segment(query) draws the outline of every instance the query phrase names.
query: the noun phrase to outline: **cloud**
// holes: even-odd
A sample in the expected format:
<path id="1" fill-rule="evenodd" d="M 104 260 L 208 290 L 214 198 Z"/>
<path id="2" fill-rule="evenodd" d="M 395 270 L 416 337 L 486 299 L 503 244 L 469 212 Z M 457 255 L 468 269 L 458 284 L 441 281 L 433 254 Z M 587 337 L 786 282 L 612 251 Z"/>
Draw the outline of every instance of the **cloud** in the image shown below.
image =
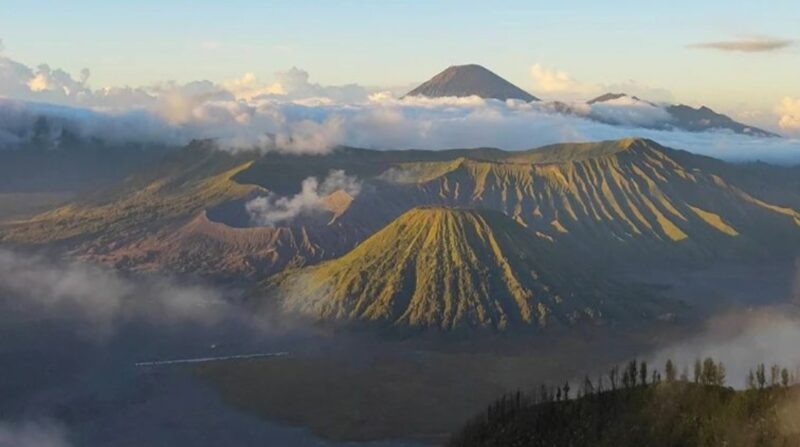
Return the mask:
<path id="1" fill-rule="evenodd" d="M 800 98 L 785 97 L 783 99 L 778 107 L 779 123 L 779 127 L 784 130 L 793 133 L 800 133 Z"/>
<path id="2" fill-rule="evenodd" d="M 90 89 L 88 71 L 76 76 L 44 65 L 34 69 L 0 55 L 0 98 L 0 124 L 0 149 L 13 149 L 29 144 L 37 133 L 33 127 L 45 119 L 51 146 L 57 146 L 65 133 L 84 138 L 95 138 L 108 141 L 183 145 L 194 139 L 215 139 L 221 149 L 253 149 L 302 153 L 323 153 L 338 145 L 383 149 L 421 148 L 426 149 L 487 146 L 513 150 L 560 142 L 619 138 L 631 136 L 647 137 L 674 147 L 730 159 L 759 159 L 767 161 L 798 161 L 797 140 L 761 139 L 718 132 L 700 134 L 639 128 L 667 119 L 662 110 L 648 103 L 569 104 L 571 114 L 565 115 L 556 103 L 527 104 L 515 100 L 506 102 L 476 98 L 398 98 L 393 92 L 354 85 L 326 86 L 313 82 L 307 72 L 296 67 L 275 74 L 273 81 L 262 80 L 252 73 L 221 83 L 198 81 L 186 83 L 166 82 L 151 86 Z M 550 91 L 564 91 L 563 96 L 592 94 L 607 91 L 605 87 L 578 82 L 564 72 L 538 65 L 532 70 Z M 646 92 L 648 87 L 631 81 L 619 85 L 613 91 Z M 782 127 L 791 128 L 793 115 L 785 112 Z M 668 96 L 668 92 L 651 89 L 654 96 Z M 648 100 L 647 92 L 639 95 Z"/>
<path id="3" fill-rule="evenodd" d="M 610 104 L 589 106 L 578 102 L 570 104 L 572 115 L 557 113 L 553 103 L 528 104 L 514 101 L 505 102 L 478 98 L 394 98 L 390 95 L 373 95 L 373 101 L 358 104 L 308 103 L 262 99 L 247 101 L 228 99 L 201 100 L 196 97 L 178 95 L 173 102 L 165 104 L 163 98 L 158 108 L 108 112 L 79 108 L 0 100 L 0 144 L 10 148 L 32 140 L 35 122 L 43 115 L 52 129 L 49 133 L 56 143 L 64 128 L 77 135 L 119 141 L 156 142 L 179 145 L 194 139 L 216 138 L 220 148 L 232 150 L 251 149 L 300 153 L 323 153 L 339 145 L 380 149 L 437 149 L 459 147 L 497 147 L 510 150 L 527 149 L 546 144 L 623 138 L 632 136 L 650 138 L 668 146 L 731 160 L 756 160 L 797 163 L 800 159 L 800 142 L 790 138 L 758 138 L 721 131 L 697 133 L 669 130 L 644 129 L 638 126 L 651 124 L 664 118 L 662 109 L 645 104 Z M 617 124 L 606 124 L 596 119 Z"/>
<path id="4" fill-rule="evenodd" d="M 581 95 L 592 95 L 600 91 L 597 86 L 580 82 L 574 79 L 565 71 L 549 68 L 537 63 L 531 67 L 530 73 L 534 81 L 534 89 L 537 93 L 541 92 L 546 93 L 567 93 Z"/>
<path id="5" fill-rule="evenodd" d="M 325 199 L 329 195 L 338 191 L 343 191 L 354 198 L 360 193 L 362 184 L 356 177 L 348 176 L 341 170 L 332 170 L 321 184 L 316 177 L 306 178 L 301 185 L 301 192 L 291 197 L 283 197 L 273 194 L 253 199 L 246 203 L 245 207 L 253 223 L 260 226 L 273 226 L 279 223 L 290 221 L 301 215 L 321 212 L 328 209 Z"/>
<path id="6" fill-rule="evenodd" d="M 666 109 L 655 104 L 630 96 L 623 96 L 618 98 L 589 105 L 585 104 L 576 104 L 573 109 L 584 115 L 605 123 L 628 126 L 652 126 L 663 125 L 671 122 L 673 118 Z"/>
<path id="7" fill-rule="evenodd" d="M 250 72 L 244 74 L 241 78 L 234 79 L 223 82 L 222 86 L 227 90 L 233 94 L 236 99 L 250 100 L 257 96 L 266 95 L 281 95 L 286 94 L 282 85 L 278 83 L 267 84 L 260 82 L 254 73 Z"/>
<path id="8" fill-rule="evenodd" d="M 665 349 L 654 355 L 651 364 L 663 365 L 669 357 L 679 365 L 691 368 L 695 359 L 710 356 L 726 365 L 728 375 L 728 385 L 738 388 L 744 388 L 747 373 L 757 365 L 763 363 L 767 365 L 778 364 L 793 369 L 800 366 L 800 355 L 795 348 L 800 341 L 800 320 L 795 312 L 773 309 L 764 309 L 733 313 L 717 317 L 709 321 L 702 334 L 687 341 Z"/>
<path id="9" fill-rule="evenodd" d="M 631 80 L 607 85 L 595 83 L 583 82 L 574 78 L 565 71 L 553 68 L 537 63 L 531 67 L 530 72 L 534 82 L 533 90 L 539 94 L 557 94 L 562 98 L 581 99 L 586 100 L 610 92 L 619 92 L 653 101 L 672 101 L 672 95 L 667 89 L 651 87 L 637 81 Z"/>
<path id="10" fill-rule="evenodd" d="M 10 319 L 10 313 L 18 314 L 18 320 L 51 321 L 55 318 L 84 322 L 79 327 L 85 336 L 103 339 L 113 334 L 120 325 L 134 321 L 141 321 L 168 326 L 184 323 L 212 324 L 226 317 L 230 309 L 218 290 L 197 285 L 183 285 L 161 277 L 143 277 L 133 280 L 118 272 L 102 267 L 76 262 L 52 262 L 38 256 L 20 254 L 6 250 L 0 250 L 0 302 L 5 310 L 5 317 Z"/>
<path id="11" fill-rule="evenodd" d="M 66 432 L 60 425 L 52 422 L 42 421 L 31 421 L 12 423 L 0 421 L 0 447 L 69 447 L 71 444 L 68 440 Z"/>
<path id="12" fill-rule="evenodd" d="M 310 77 L 308 72 L 293 66 L 291 69 L 275 73 L 276 81 L 274 85 L 279 86 L 283 93 L 282 99 L 296 100 L 303 99 L 324 98 L 332 102 L 343 103 L 356 103 L 366 101 L 369 95 L 367 89 L 356 84 L 349 84 L 338 86 L 325 86 L 315 83 L 310 82 Z"/>
<path id="13" fill-rule="evenodd" d="M 761 52 L 771 52 L 787 48 L 793 45 L 794 41 L 787 39 L 777 38 L 766 36 L 749 36 L 733 40 L 705 42 L 697 43 L 689 45 L 689 48 L 719 50 L 719 51 L 734 52 L 756 53 Z"/>

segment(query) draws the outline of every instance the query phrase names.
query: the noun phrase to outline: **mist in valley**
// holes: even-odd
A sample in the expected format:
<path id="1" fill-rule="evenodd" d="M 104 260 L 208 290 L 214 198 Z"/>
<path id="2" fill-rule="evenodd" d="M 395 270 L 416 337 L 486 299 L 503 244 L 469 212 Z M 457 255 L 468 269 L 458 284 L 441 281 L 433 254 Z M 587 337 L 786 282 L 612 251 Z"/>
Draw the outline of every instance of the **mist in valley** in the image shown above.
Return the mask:
<path id="1" fill-rule="evenodd" d="M 302 446 L 348 445 L 324 441 L 302 428 L 293 428 L 239 411 L 223 402 L 216 391 L 193 376 L 191 365 L 135 365 L 139 363 L 286 352 L 292 355 L 326 337 L 301 323 L 255 314 L 236 302 L 242 291 L 181 279 L 152 275 L 131 275 L 76 261 L 52 261 L 42 255 L 2 250 L 0 256 L 0 358 L 3 369 L 0 391 L 3 397 L 0 407 L 0 445 L 22 447 L 60 447 L 83 445 L 153 445 L 169 440 L 172 445 L 247 445 L 269 441 Z"/>

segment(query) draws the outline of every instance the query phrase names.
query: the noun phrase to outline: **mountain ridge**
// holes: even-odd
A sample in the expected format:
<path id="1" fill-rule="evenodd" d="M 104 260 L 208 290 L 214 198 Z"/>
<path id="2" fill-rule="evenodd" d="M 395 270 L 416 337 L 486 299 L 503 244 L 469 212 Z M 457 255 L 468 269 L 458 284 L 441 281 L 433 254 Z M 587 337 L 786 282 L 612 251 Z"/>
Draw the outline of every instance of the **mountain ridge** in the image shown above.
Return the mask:
<path id="1" fill-rule="evenodd" d="M 255 279 L 277 273 L 288 267 L 302 267 L 340 256 L 408 210 L 425 205 L 488 209 L 501 212 L 541 238 L 557 240 L 565 249 L 606 262 L 685 262 L 795 255 L 792 242 L 800 237 L 800 195 L 785 186 L 797 183 L 796 170 L 762 165 L 735 165 L 662 146 L 651 140 L 634 138 L 590 143 L 558 144 L 520 153 L 489 149 L 437 151 L 381 151 L 346 148 L 315 156 L 224 152 L 199 142 L 168 156 L 159 165 L 138 172 L 121 185 L 72 204 L 19 221 L 0 225 L 0 241 L 21 246 L 53 246 L 77 256 L 130 269 L 194 272 L 202 276 Z M 302 181 L 313 176 L 321 181 L 332 170 L 343 171 L 363 185 L 360 194 L 352 196 L 330 191 L 334 195 L 321 198 L 321 208 L 275 226 L 256 227 L 246 212 L 245 203 L 264 194 L 288 199 L 299 193 Z"/>
<path id="2" fill-rule="evenodd" d="M 646 293 L 634 294 L 611 281 L 600 280 L 561 260 L 553 242 L 535 235 L 500 212 L 490 210 L 462 209 L 437 206 L 421 206 L 409 210 L 341 257 L 312 266 L 278 275 L 266 283 L 264 295 L 279 302 L 283 309 L 317 319 L 351 323 L 356 322 L 403 328 L 434 328 L 447 331 L 475 327 L 503 330 L 530 328 L 544 330 L 553 327 L 568 327 L 582 323 L 596 324 L 645 315 L 655 319 L 662 308 Z"/>

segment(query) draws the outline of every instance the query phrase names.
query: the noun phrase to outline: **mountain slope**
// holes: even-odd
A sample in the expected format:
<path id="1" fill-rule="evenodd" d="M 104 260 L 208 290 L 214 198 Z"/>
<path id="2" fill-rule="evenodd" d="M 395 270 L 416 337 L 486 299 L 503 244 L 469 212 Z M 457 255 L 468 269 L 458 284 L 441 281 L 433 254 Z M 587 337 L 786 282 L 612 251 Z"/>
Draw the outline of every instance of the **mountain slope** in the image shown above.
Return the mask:
<path id="1" fill-rule="evenodd" d="M 576 264 L 565 262 L 552 242 L 537 237 L 501 213 L 483 210 L 466 210 L 435 207 L 423 207 L 410 210 L 342 257 L 297 271 L 290 271 L 266 282 L 265 294 L 279 301 L 284 309 L 324 320 L 366 322 L 399 327 L 432 327 L 448 330 L 469 327 L 482 327 L 500 329 L 545 328 L 614 321 L 644 316 L 654 317 L 663 309 L 645 294 L 634 295 L 631 290 L 591 277 Z"/>
<path id="2" fill-rule="evenodd" d="M 683 104 L 668 106 L 666 109 L 675 120 L 675 126 L 682 129 L 692 131 L 702 131 L 716 129 L 730 130 L 737 133 L 763 137 L 778 137 L 779 135 L 755 127 L 740 123 L 723 114 L 720 114 L 705 106 L 699 108 L 695 108 Z"/>
<path id="3" fill-rule="evenodd" d="M 537 98 L 509 82 L 487 69 L 479 65 L 471 64 L 469 65 L 451 66 L 408 93 L 406 96 L 422 96 L 434 98 L 439 97 L 458 97 L 477 96 L 487 99 L 491 98 L 501 100 L 516 99 L 528 102 L 539 100 Z"/>
<path id="4" fill-rule="evenodd" d="M 623 255 L 667 259 L 674 255 L 700 257 L 769 255 L 788 251 L 795 255 L 797 244 L 786 245 L 786 241 L 800 241 L 800 213 L 790 206 L 772 204 L 748 193 L 726 178 L 694 168 L 691 164 L 693 156 L 665 148 L 649 140 L 630 139 L 596 143 L 560 144 L 510 156 L 501 162 L 479 161 L 463 158 L 448 162 L 400 164 L 394 170 L 391 177 L 401 179 L 416 203 L 436 203 L 469 208 L 479 207 L 501 211 L 535 232 L 544 233 L 578 249 L 590 252 L 593 257 L 606 256 L 624 259 Z"/>
<path id="5" fill-rule="evenodd" d="M 701 132 L 715 130 L 726 130 L 740 134 L 761 137 L 779 137 L 779 135 L 759 128 L 738 122 L 726 115 L 718 113 L 705 106 L 695 108 L 685 105 L 669 105 L 657 104 L 623 93 L 607 93 L 587 101 L 586 105 L 593 106 L 588 116 L 591 119 L 613 125 L 622 124 L 631 124 L 630 117 L 623 112 L 626 107 L 635 110 L 637 114 L 645 113 L 652 116 L 656 116 L 658 111 L 663 116 L 658 119 L 652 119 L 648 121 L 634 120 L 633 124 L 647 128 L 667 130 L 678 129 L 693 132 Z M 572 113 L 570 107 L 566 106 L 566 113 Z"/>
<path id="6" fill-rule="evenodd" d="M 494 149 L 435 151 L 383 151 L 343 148 L 318 156 L 246 153 L 233 154 L 215 149 L 210 142 L 197 142 L 136 173 L 123 184 L 80 201 L 16 222 L 0 224 L 0 243 L 51 247 L 77 256 L 130 269 L 165 270 L 228 278 L 253 279 L 340 256 L 411 208 L 426 205 L 490 209 L 502 212 L 541 238 L 556 240 L 564 250 L 598 262 L 626 263 L 723 260 L 797 256 L 800 245 L 800 194 L 797 190 L 797 169 L 763 165 L 736 165 L 667 148 L 649 140 L 631 139 L 593 143 L 559 144 L 523 152 L 506 152 Z M 270 195 L 288 200 L 299 193 L 302 182 L 312 176 L 321 181 L 331 170 L 341 170 L 361 183 L 360 194 L 354 197 L 334 189 L 316 210 L 274 226 L 256 226 L 244 205 L 255 197 Z"/>

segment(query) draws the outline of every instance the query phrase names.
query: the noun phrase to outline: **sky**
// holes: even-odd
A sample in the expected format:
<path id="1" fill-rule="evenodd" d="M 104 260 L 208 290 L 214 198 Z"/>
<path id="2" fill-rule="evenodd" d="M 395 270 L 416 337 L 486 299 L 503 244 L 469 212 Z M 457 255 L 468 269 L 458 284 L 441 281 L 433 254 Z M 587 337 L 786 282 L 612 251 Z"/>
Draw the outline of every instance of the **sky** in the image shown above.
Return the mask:
<path id="1" fill-rule="evenodd" d="M 318 82 L 329 84 L 395 85 L 422 81 L 451 64 L 479 62 L 526 88 L 535 87 L 528 73 L 534 63 L 562 70 L 585 82 L 612 84 L 632 80 L 672 91 L 677 98 L 716 103 L 777 101 L 781 96 L 800 96 L 800 50 L 796 47 L 772 52 L 748 54 L 687 48 L 694 43 L 731 40 L 751 36 L 765 36 L 781 39 L 800 39 L 800 4 L 792 0 L 750 1 L 673 1 L 667 2 L 597 1 L 379 1 L 160 1 L 114 2 L 94 0 L 67 2 L 52 0 L 29 2 L 2 0 L 0 4 L 0 34 L 11 57 L 31 65 L 46 63 L 74 73 L 88 66 L 95 86 L 138 85 L 171 79 L 186 82 L 197 79 L 224 80 L 250 71 L 262 76 L 294 66 L 310 71 Z"/>
<path id="2" fill-rule="evenodd" d="M 789 135 L 800 135 L 800 6 L 796 0 L 750 1 L 676 0 L 668 2 L 617 1 L 404 1 L 250 1 L 153 1 L 121 2 L 90 0 L 29 2 L 0 0 L 0 96 L 97 108 L 141 105 L 153 95 L 168 103 L 169 122 L 185 120 L 186 100 L 169 100 L 178 88 L 209 97 L 212 84 L 232 93 L 235 100 L 249 100 L 260 95 L 293 95 L 291 100 L 326 97 L 341 102 L 365 100 L 366 95 L 386 91 L 398 97 L 451 64 L 478 63 L 545 100 L 583 100 L 609 91 L 630 93 L 649 100 L 707 106 L 747 123 Z M 97 90 L 112 87 L 119 89 L 98 98 Z"/>

